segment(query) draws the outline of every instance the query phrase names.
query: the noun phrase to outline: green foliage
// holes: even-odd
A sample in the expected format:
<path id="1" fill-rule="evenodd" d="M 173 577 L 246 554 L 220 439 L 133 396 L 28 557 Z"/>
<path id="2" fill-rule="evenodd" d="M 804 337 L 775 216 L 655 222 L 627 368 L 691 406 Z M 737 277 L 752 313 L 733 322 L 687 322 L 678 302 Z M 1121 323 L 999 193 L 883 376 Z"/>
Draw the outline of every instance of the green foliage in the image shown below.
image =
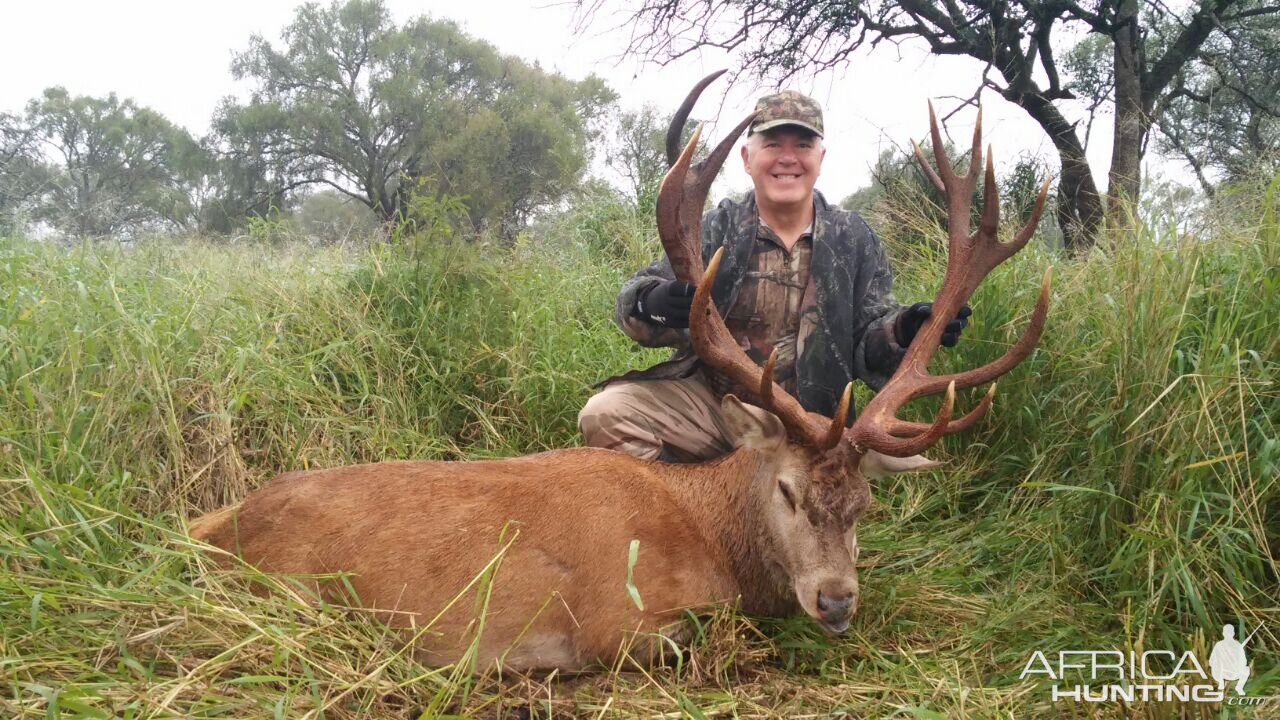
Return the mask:
<path id="1" fill-rule="evenodd" d="M 416 260 L 431 246 L 450 243 L 466 224 L 468 212 L 467 199 L 441 192 L 430 178 L 419 178 L 395 230 L 398 239 L 408 239 L 413 254 Z"/>
<path id="2" fill-rule="evenodd" d="M 32 212 L 35 200 L 39 198 L 49 174 L 49 170 L 40 156 L 37 136 L 34 128 L 24 122 L 22 118 L 5 113 L 0 113 L 0 235 L 17 232 L 23 228 L 25 217 Z"/>
<path id="3" fill-rule="evenodd" d="M 5 669 L 3 705 L 8 716 L 302 716 L 348 717 L 409 716 L 424 706 L 464 716 L 510 716 L 536 696 L 538 712 L 651 717 L 674 712 L 783 716 L 828 714 L 1014 717 L 1052 716 L 1048 690 L 1017 679 L 1031 649 L 1203 649 L 1206 633 L 1230 618 L 1256 628 L 1250 696 L 1277 693 L 1277 555 L 1280 551 L 1280 342 L 1273 328 L 1280 298 L 1280 233 L 1272 194 L 1242 222 L 1200 239 L 1178 237 L 1163 224 L 1073 264 L 1033 247 L 996 271 L 979 290 L 964 342 L 936 359 L 938 373 L 973 366 L 1003 353 L 1023 326 L 1044 268 L 1056 264 L 1053 306 L 1040 348 L 1001 382 L 994 409 L 977 427 L 944 440 L 932 453 L 949 463 L 945 472 L 883 481 L 861 530 L 863 599 L 849 636 L 829 639 L 806 620 L 755 622 L 728 611 L 691 621 L 692 649 L 674 668 L 577 678 L 498 679 L 423 668 L 401 638 L 359 611 L 304 604 L 295 593 L 254 596 L 245 586 L 251 571 L 218 572 L 185 539 L 183 517 L 237 499 L 279 471 L 394 458 L 469 458 L 511 455 L 578 444 L 575 417 L 595 380 L 666 356 L 634 348 L 609 318 L 617 285 L 658 249 L 655 242 L 606 256 L 595 247 L 597 233 L 627 226 L 641 238 L 651 227 L 618 213 L 627 202 L 598 195 L 511 248 L 469 243 L 327 247 L 140 243 L 132 250 L 0 240 L 0 659 Z M 890 242 L 901 298 L 933 295 L 943 264 L 934 228 L 930 243 Z M 1099 706 L 1099 717 L 1129 717 L 1134 707 Z M 908 411 L 928 416 L 934 402 Z"/>
<path id="4" fill-rule="evenodd" d="M 1152 116 L 1156 131 L 1156 147 L 1165 155 L 1183 160 L 1193 171 L 1206 194 L 1213 194 L 1220 184 L 1250 182 L 1264 188 L 1280 167 L 1280 50 L 1277 46 L 1280 18 L 1257 1 L 1236 3 L 1230 19 L 1219 25 L 1220 32 L 1210 34 L 1189 62 L 1179 71 Z M 1113 112 L 1115 86 L 1112 39 L 1102 35 L 1088 35 L 1065 54 L 1064 65 L 1073 92 L 1086 102 L 1089 114 L 1085 136 L 1087 142 L 1097 111 Z M 1149 31 L 1143 34 L 1143 54 L 1154 59 L 1166 53 L 1186 29 L 1186 21 L 1168 8 L 1152 8 L 1148 19 Z"/>
<path id="5" fill-rule="evenodd" d="M 625 181 L 639 215 L 651 215 L 655 212 L 658 187 L 668 168 L 666 149 L 666 134 L 672 118 L 651 105 L 647 105 L 636 111 L 624 111 L 618 114 L 606 155 L 607 165 Z M 682 147 L 701 123 L 693 119 L 686 121 L 681 136 Z M 702 139 L 695 153 L 695 163 L 707 153 L 706 139 Z"/>
<path id="6" fill-rule="evenodd" d="M 1160 147 L 1167 153 L 1182 157 L 1195 172 L 1205 188 L 1212 193 L 1215 184 L 1252 183 L 1256 189 L 1264 188 L 1280 169 L 1280 18 L 1273 15 L 1259 17 L 1233 31 L 1230 37 L 1214 36 L 1203 47 L 1196 63 L 1177 79 L 1180 92 L 1170 103 L 1158 122 Z M 1248 3 L 1254 9 L 1261 3 Z"/>
<path id="7" fill-rule="evenodd" d="M 508 237 L 536 210 L 560 200 L 576 184 L 589 159 L 588 141 L 594 137 L 594 123 L 614 96 L 595 76 L 577 83 L 500 53 L 487 43 L 468 37 L 453 22 L 415 18 L 398 27 L 381 0 L 335 1 L 328 5 L 304 4 L 284 31 L 281 47 L 257 35 L 232 64 L 236 77 L 257 83 L 249 105 L 224 104 L 216 121 L 222 143 L 233 157 L 249 159 L 259 155 L 271 159 L 268 175 L 280 189 L 324 182 L 354 192 L 385 221 L 397 219 L 418 177 L 436 177 L 445 194 L 466 196 L 472 226 L 501 228 Z"/>
<path id="8" fill-rule="evenodd" d="M 872 171 L 872 183 L 840 200 L 840 207 L 858 212 L 868 219 L 878 233 L 895 243 L 909 244 L 931 242 L 947 227 L 946 203 L 943 195 L 922 172 L 913 153 L 893 148 L 882 151 Z M 1018 161 L 1006 174 L 997 177 L 1002 222 L 1013 232 L 1029 219 L 1042 184 L 1053 172 L 1036 156 L 1027 156 Z M 1052 192 L 1042 215 L 1038 233 L 1047 247 L 1061 247 L 1061 233 L 1053 219 L 1055 202 Z M 960 153 L 949 143 L 944 147 L 950 162 L 959 173 L 969 171 L 969 153 Z M 982 205 L 981 188 L 974 188 L 972 221 L 976 225 Z M 924 151 L 927 162 L 936 167 L 932 149 Z"/>
<path id="9" fill-rule="evenodd" d="M 1270 325 L 1279 278 L 1270 270 L 1280 258 L 1280 237 L 1274 224 L 1215 243 L 1175 237 L 1171 226 L 1130 237 L 1112 257 L 1097 256 L 1078 267 L 1060 268 L 1049 326 L 1038 350 L 1010 380 L 1000 382 L 1001 428 L 986 436 L 975 458 L 994 478 L 962 493 L 958 508 L 995 504 L 1009 512 L 1035 509 L 1037 528 L 1026 533 L 1045 538 L 1057 569 L 1075 568 L 1086 592 L 1124 604 L 1138 626 L 1148 626 L 1148 648 L 1181 642 L 1186 626 L 1212 627 L 1216 617 L 1233 617 L 1276 585 L 1280 495 L 1275 452 L 1280 406 L 1273 386 L 1280 343 Z M 1025 261 L 986 282 L 974 298 L 977 342 L 946 367 L 970 366 L 995 357 L 1030 305 L 1037 268 Z M 1052 540 L 1071 537 L 1070 547 Z"/>
<path id="10" fill-rule="evenodd" d="M 1090 137 L 1095 112 L 1112 101 L 1114 97 L 1115 83 L 1113 64 L 1114 47 L 1111 39 L 1101 34 L 1089 34 L 1068 49 L 1063 58 L 1063 68 L 1070 79 L 1071 90 L 1085 100 L 1090 111 L 1090 120 L 1086 126 L 1083 140 L 1087 144 Z"/>
<path id="11" fill-rule="evenodd" d="M 250 218 L 265 216 L 274 209 L 289 208 L 296 204 L 296 198 L 289 192 L 288 167 L 266 151 L 265 140 L 243 128 L 231 130 L 224 124 L 202 142 L 208 160 L 194 189 L 193 198 L 198 218 L 197 225 L 201 232 L 228 235 L 243 229 Z M 223 122 L 227 122 L 227 114 L 220 113 Z"/>
<path id="12" fill-rule="evenodd" d="M 205 158 L 198 144 L 185 132 L 154 111 L 137 106 L 132 100 L 119 100 L 113 93 L 105 98 L 70 95 L 64 88 L 50 88 L 27 106 L 25 122 L 40 143 L 49 148 L 56 164 L 47 168 L 32 215 L 66 234 L 82 238 L 134 233 L 145 229 L 186 227 L 192 223 L 193 215 L 188 188 L 199 174 Z"/>
<path id="13" fill-rule="evenodd" d="M 890 148 L 882 151 L 872 171 L 872 184 L 853 193 L 842 200 L 840 206 L 875 219 L 871 225 L 881 233 L 890 233 L 894 242 L 911 243 L 924 242 L 935 236 L 937 230 L 946 228 L 946 205 L 944 196 L 923 173 L 913 153 L 908 150 Z M 954 168 L 968 168 L 967 153 L 961 155 L 949 142 L 944 148 Z M 923 152 L 930 163 L 934 162 L 934 153 L 930 149 Z"/>
<path id="14" fill-rule="evenodd" d="M 274 207 L 264 214 L 247 217 L 245 223 L 246 239 L 256 244 L 279 245 L 299 238 L 297 225 L 294 219 Z"/>
<path id="15" fill-rule="evenodd" d="M 633 270 L 654 260 L 662 250 L 657 235 L 655 216 L 652 211 L 646 212 L 629 198 L 622 196 L 602 180 L 594 180 L 584 184 L 566 211 L 541 219 L 532 230 L 534 235 L 555 240 L 551 249 L 566 246 L 573 248 L 574 252 L 586 252 L 597 261 Z"/>
<path id="16" fill-rule="evenodd" d="M 380 229 L 376 216 L 364 205 L 336 191 L 326 190 L 305 195 L 295 212 L 301 232 L 317 242 L 329 244 L 359 241 L 376 236 Z"/>

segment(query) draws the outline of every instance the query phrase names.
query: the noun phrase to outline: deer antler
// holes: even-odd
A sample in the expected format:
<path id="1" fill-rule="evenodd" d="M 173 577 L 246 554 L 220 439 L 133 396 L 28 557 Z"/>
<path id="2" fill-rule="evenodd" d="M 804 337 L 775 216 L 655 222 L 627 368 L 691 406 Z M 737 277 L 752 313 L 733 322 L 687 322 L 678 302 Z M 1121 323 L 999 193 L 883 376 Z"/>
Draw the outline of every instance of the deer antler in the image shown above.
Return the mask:
<path id="1" fill-rule="evenodd" d="M 657 220 L 660 239 L 677 279 L 696 285 L 702 278 L 704 270 L 700 244 L 700 227 L 703 208 L 710 187 L 737 139 L 755 117 L 754 113 L 738 124 L 716 147 L 704 161 L 693 166 L 692 157 L 700 137 L 701 127 L 697 128 L 683 151 L 671 161 L 672 165 L 660 185 L 657 206 Z M 668 154 L 678 144 L 685 120 L 702 91 L 725 71 L 721 70 L 709 75 L 695 85 L 673 118 L 667 132 Z"/>
<path id="2" fill-rule="evenodd" d="M 896 457 L 918 454 L 946 434 L 968 428 L 990 407 L 994 394 L 994 383 L 982 401 L 961 419 L 949 421 L 956 390 L 989 382 L 1012 369 L 1033 350 L 1042 332 L 1048 308 L 1051 270 L 1046 272 L 1029 325 L 1023 335 L 1002 357 L 980 368 L 936 377 L 928 373 L 927 364 L 938 349 L 945 326 L 971 297 L 974 290 L 993 268 L 1020 250 L 1033 234 L 1047 198 L 1049 180 L 1044 181 L 1030 218 L 1010 243 L 1001 243 L 996 237 L 999 220 L 999 201 L 989 147 L 985 169 L 983 203 L 978 230 L 970 234 L 970 212 L 981 160 L 981 110 L 976 121 L 969 172 L 958 177 L 947 160 L 933 107 L 929 104 L 931 135 L 937 170 L 930 167 L 918 145 L 914 146 L 916 158 L 935 186 L 946 195 L 948 218 L 948 262 L 942 286 L 933 303 L 931 316 L 914 338 L 895 374 L 867 405 L 845 435 L 857 451 L 873 450 Z M 895 412 L 911 399 L 945 392 L 944 405 L 932 423 L 916 423 L 899 420 Z"/>
<path id="3" fill-rule="evenodd" d="M 701 94 L 712 82 L 728 71 L 720 70 L 707 75 L 695 85 L 672 117 L 665 139 L 666 145 L 667 163 L 669 167 L 674 166 L 681 154 L 682 149 L 680 139 L 685 124 L 693 108 Z"/>
<path id="4" fill-rule="evenodd" d="M 756 388 L 761 405 L 778 416 L 794 438 L 815 447 L 828 448 L 839 442 L 848 410 L 851 388 L 847 388 L 834 420 L 806 411 L 796 399 L 773 382 L 774 357 L 761 369 L 741 348 L 732 336 L 711 299 L 711 289 L 724 249 L 719 249 L 704 272 L 701 253 L 700 232 L 702 211 L 710 186 L 737 138 L 755 118 L 754 112 L 738 124 L 720 143 L 705 161 L 690 168 L 700 134 L 699 128 L 673 163 L 660 186 L 657 202 L 657 215 L 659 236 L 677 278 L 697 286 L 690 313 L 690 339 L 695 354 L 705 363 L 743 387 Z M 684 122 L 701 92 L 724 71 L 720 71 L 705 78 L 694 87 L 673 119 L 667 135 L 669 152 L 678 141 Z"/>

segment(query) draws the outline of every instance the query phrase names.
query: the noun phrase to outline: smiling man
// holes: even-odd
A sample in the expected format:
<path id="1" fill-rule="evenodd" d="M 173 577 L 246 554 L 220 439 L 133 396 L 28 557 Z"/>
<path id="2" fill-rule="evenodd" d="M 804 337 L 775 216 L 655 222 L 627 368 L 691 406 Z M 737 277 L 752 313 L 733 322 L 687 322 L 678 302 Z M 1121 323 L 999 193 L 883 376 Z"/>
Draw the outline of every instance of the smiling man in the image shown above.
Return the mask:
<path id="1" fill-rule="evenodd" d="M 903 307 L 892 299 L 892 272 L 880 241 L 859 215 L 832 206 L 814 189 L 825 154 L 822 110 L 815 100 L 797 92 L 785 91 L 761 98 L 741 157 L 755 188 L 740 202 L 726 199 L 703 217 L 701 239 L 704 262 L 722 245 L 726 251 L 711 292 L 734 337 L 757 363 L 763 364 L 776 348 L 775 380 L 810 410 L 831 416 L 847 383 L 856 377 L 876 390 L 889 379 L 930 310 L 928 302 Z M 645 347 L 673 346 L 677 351 L 664 363 L 607 380 L 579 414 L 579 426 L 588 445 L 616 449 L 639 457 L 689 463 L 717 457 L 732 451 L 718 399 L 729 391 L 750 401 L 754 393 L 703 367 L 689 349 L 688 322 L 694 287 L 676 279 L 666 258 L 636 273 L 621 287 L 614 316 L 626 334 Z M 967 305 L 947 327 L 942 344 L 953 347 L 968 319 Z"/>

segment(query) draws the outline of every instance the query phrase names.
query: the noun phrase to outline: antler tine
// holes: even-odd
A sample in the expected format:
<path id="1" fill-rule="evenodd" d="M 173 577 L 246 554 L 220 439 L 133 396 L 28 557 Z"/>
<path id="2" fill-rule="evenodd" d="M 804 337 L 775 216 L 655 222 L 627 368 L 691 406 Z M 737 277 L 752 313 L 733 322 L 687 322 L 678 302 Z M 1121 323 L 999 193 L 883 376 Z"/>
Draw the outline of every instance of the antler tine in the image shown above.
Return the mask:
<path id="1" fill-rule="evenodd" d="M 694 166 L 694 170 L 697 175 L 696 182 L 691 190 L 705 195 L 715 178 L 717 173 L 743 131 L 755 120 L 757 114 L 753 112 L 742 120 L 735 128 L 730 131 L 705 159 Z M 715 168 L 713 172 L 704 172 L 708 168 Z"/>
<path id="2" fill-rule="evenodd" d="M 965 177 L 972 180 L 977 179 L 981 166 L 982 155 L 981 150 L 982 128 L 982 108 L 979 106 L 975 123 L 970 160 L 970 167 L 968 172 Z"/>
<path id="3" fill-rule="evenodd" d="M 846 434 L 856 446 L 892 455 L 911 446 L 889 440 L 890 436 L 910 436 L 913 441 L 924 437 L 923 433 L 933 433 L 940 421 L 928 424 L 905 421 L 896 418 L 896 410 L 910 400 L 938 393 L 944 389 L 965 389 L 990 382 L 1011 370 L 1034 350 L 1042 333 L 1047 315 L 1052 272 L 1050 267 L 1045 274 L 1031 320 L 1021 337 L 1000 358 L 976 369 L 933 377 L 913 364 L 908 373 L 902 373 L 911 352 L 887 385 L 879 391 Z M 983 399 L 975 408 L 956 421 L 947 423 L 931 440 L 935 441 L 942 435 L 961 431 L 973 425 L 991 406 L 995 392 L 994 382 Z M 920 440 L 924 448 L 930 444 Z M 914 454 L 921 450 L 905 453 Z"/>
<path id="4" fill-rule="evenodd" d="M 888 430 L 892 423 L 887 422 L 863 427 L 855 440 L 855 446 L 874 449 L 884 454 L 899 457 L 904 457 L 919 454 L 934 444 L 948 431 L 950 418 L 954 404 L 956 388 L 954 382 L 948 385 L 943 404 L 933 422 L 921 433 L 912 437 L 894 437 Z"/>
<path id="5" fill-rule="evenodd" d="M 661 182 L 656 205 L 656 211 L 659 237 L 676 278 L 692 284 L 700 280 L 703 269 L 699 235 L 700 219 L 690 226 L 685 220 L 683 206 L 687 204 L 685 194 L 686 179 L 693 154 L 700 136 L 701 128 L 697 128 L 683 151 Z M 701 209 L 701 202 L 696 206 Z"/>
<path id="6" fill-rule="evenodd" d="M 946 383 L 954 381 L 960 390 L 990 382 L 1012 369 L 1035 349 L 1044 327 L 1048 310 L 1052 276 L 1052 266 L 1044 274 L 1040 291 L 1030 320 L 1021 337 L 999 358 L 987 364 L 971 370 L 941 376 L 931 377 L 928 385 L 917 396 L 936 393 Z"/>
<path id="7" fill-rule="evenodd" d="M 953 185 L 956 177 L 947 155 L 931 99 L 928 103 L 930 121 L 930 133 L 935 163 L 937 167 L 937 174 L 943 185 L 943 191 L 947 192 Z"/>
<path id="8" fill-rule="evenodd" d="M 769 357 L 763 367 L 757 394 L 763 406 L 769 406 L 773 404 L 773 398 L 774 374 L 777 356 L 777 348 L 774 348 L 771 352 Z"/>
<path id="9" fill-rule="evenodd" d="M 947 267 L 942 286 L 934 300 L 932 316 L 918 331 L 893 377 L 875 396 L 845 435 L 859 451 L 873 449 L 885 454 L 901 456 L 918 453 L 947 433 L 967 429 L 991 407 L 995 385 L 975 408 L 954 422 L 949 420 L 956 390 L 990 382 L 1014 367 L 1033 351 L 1043 329 L 1048 309 L 1051 275 L 1047 271 L 1030 321 L 1021 338 L 998 359 L 976 369 L 940 376 L 930 376 L 926 366 L 940 345 L 945 326 L 952 319 L 991 270 L 1024 246 L 1034 231 L 1047 196 L 1048 182 L 1043 186 L 1029 222 L 1008 245 L 998 242 L 999 204 L 991 150 L 986 154 L 983 206 L 977 231 L 970 234 L 970 209 L 981 163 L 981 112 L 976 125 L 969 173 L 961 178 L 956 177 L 943 151 L 935 114 L 930 103 L 930 121 L 938 172 L 930 178 L 944 185 L 948 209 L 949 247 Z M 931 424 L 904 422 L 896 417 L 897 410 L 909 400 L 946 391 L 943 407 Z M 928 166 L 917 148 L 917 155 L 928 172 Z"/>
<path id="10" fill-rule="evenodd" d="M 696 84 L 679 107 L 673 116 L 666 135 L 666 150 L 668 166 L 674 166 L 681 152 L 680 139 L 685 124 L 694 106 L 702 93 L 712 82 L 725 73 L 728 69 L 722 69 L 709 74 Z"/>
<path id="11" fill-rule="evenodd" d="M 834 414 L 830 419 L 830 424 L 825 435 L 817 447 L 824 450 L 834 447 L 840 440 L 844 433 L 853 391 L 853 383 L 849 382 L 846 386 Z"/>
<path id="12" fill-rule="evenodd" d="M 938 178 L 941 182 L 946 201 L 948 216 L 949 248 L 951 254 L 966 254 L 973 240 L 969 236 L 969 213 L 972 203 L 973 191 L 976 185 L 981 158 L 981 109 L 977 118 L 969 171 L 963 176 L 957 176 L 946 152 L 936 114 L 929 100 L 930 132 Z M 921 165 L 932 175 L 928 163 L 918 155 Z"/>
<path id="13" fill-rule="evenodd" d="M 973 425 L 993 404 L 997 384 L 992 382 L 980 403 L 959 419 L 948 422 L 943 434 L 949 434 L 965 430 Z M 933 427 L 931 423 L 904 421 L 893 417 L 886 425 L 886 432 L 897 437 L 912 437 L 929 431 Z"/>
<path id="14" fill-rule="evenodd" d="M 996 183 L 990 147 L 989 146 L 983 197 L 983 206 L 979 231 L 973 238 L 976 247 L 974 263 L 982 268 L 982 276 L 1023 248 L 1035 232 L 1046 202 L 1051 178 L 1046 178 L 1042 185 L 1031 214 L 1027 221 L 1010 242 L 1004 243 L 999 241 L 997 235 L 999 220 L 999 195 Z"/>
<path id="15" fill-rule="evenodd" d="M 985 237 L 996 238 L 999 222 L 1000 206 L 991 150 L 989 145 L 986 161 L 982 211 L 979 228 L 979 237 Z"/>
<path id="16" fill-rule="evenodd" d="M 1007 245 L 1010 249 L 1010 255 L 1021 249 L 1033 235 L 1038 225 L 1041 215 L 1046 203 L 1050 186 L 1051 178 L 1045 178 L 1031 214 L 1027 222 Z"/>
<path id="17" fill-rule="evenodd" d="M 934 169 L 928 162 L 923 153 L 918 143 L 913 140 L 912 143 L 913 151 L 919 166 L 939 192 L 946 193 L 946 187 L 942 180 Z"/>

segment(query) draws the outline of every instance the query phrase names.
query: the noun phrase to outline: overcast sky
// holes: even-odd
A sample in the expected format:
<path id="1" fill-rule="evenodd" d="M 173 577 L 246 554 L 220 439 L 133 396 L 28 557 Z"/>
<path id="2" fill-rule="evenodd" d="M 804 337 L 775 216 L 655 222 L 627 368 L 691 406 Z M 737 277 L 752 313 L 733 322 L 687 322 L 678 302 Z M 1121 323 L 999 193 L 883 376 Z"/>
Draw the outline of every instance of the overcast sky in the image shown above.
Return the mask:
<path id="1" fill-rule="evenodd" d="M 221 96 L 245 92 L 230 76 L 231 55 L 243 49 L 254 32 L 274 39 L 292 17 L 296 0 L 222 0 L 215 2 L 136 0 L 45 0 L 39 3 L 8 0 L 0 11 L 0 27 L 6 28 L 0 43 L 0 110 L 14 112 L 48 86 L 62 85 L 75 94 L 103 95 L 112 91 L 158 111 L 200 136 Z M 977 86 L 982 65 L 962 58 L 934 59 L 919 48 L 885 48 L 856 57 L 846 69 L 788 85 L 817 97 L 825 109 L 827 157 L 818 187 L 836 201 L 869 182 L 869 168 L 883 148 L 923 138 L 927 130 L 926 98 L 934 98 L 942 111 L 957 105 L 945 96 L 971 96 Z M 387 0 L 397 23 L 417 15 L 454 19 L 470 34 L 488 41 L 500 49 L 578 79 L 594 71 L 620 94 L 623 107 L 638 108 L 648 102 L 671 111 L 697 79 L 713 70 L 732 66 L 732 58 L 709 52 L 663 68 L 618 58 L 628 36 L 614 28 L 622 19 L 601 16 L 583 33 L 573 33 L 575 14 L 573 3 L 533 2 Z M 999 163 L 1007 165 L 1023 151 L 1053 156 L 1052 147 L 1040 129 L 1022 112 L 988 91 L 985 97 L 984 126 Z M 750 111 L 755 97 L 772 89 L 742 78 L 729 90 L 722 79 L 695 109 L 695 117 L 721 117 L 721 133 Z M 1104 174 L 1109 160 L 1110 117 L 1095 124 L 1089 153 L 1095 170 Z M 740 162 L 729 161 L 722 185 L 737 190 L 749 185 Z M 966 144 L 974 113 L 967 109 L 950 120 L 956 140 Z"/>

